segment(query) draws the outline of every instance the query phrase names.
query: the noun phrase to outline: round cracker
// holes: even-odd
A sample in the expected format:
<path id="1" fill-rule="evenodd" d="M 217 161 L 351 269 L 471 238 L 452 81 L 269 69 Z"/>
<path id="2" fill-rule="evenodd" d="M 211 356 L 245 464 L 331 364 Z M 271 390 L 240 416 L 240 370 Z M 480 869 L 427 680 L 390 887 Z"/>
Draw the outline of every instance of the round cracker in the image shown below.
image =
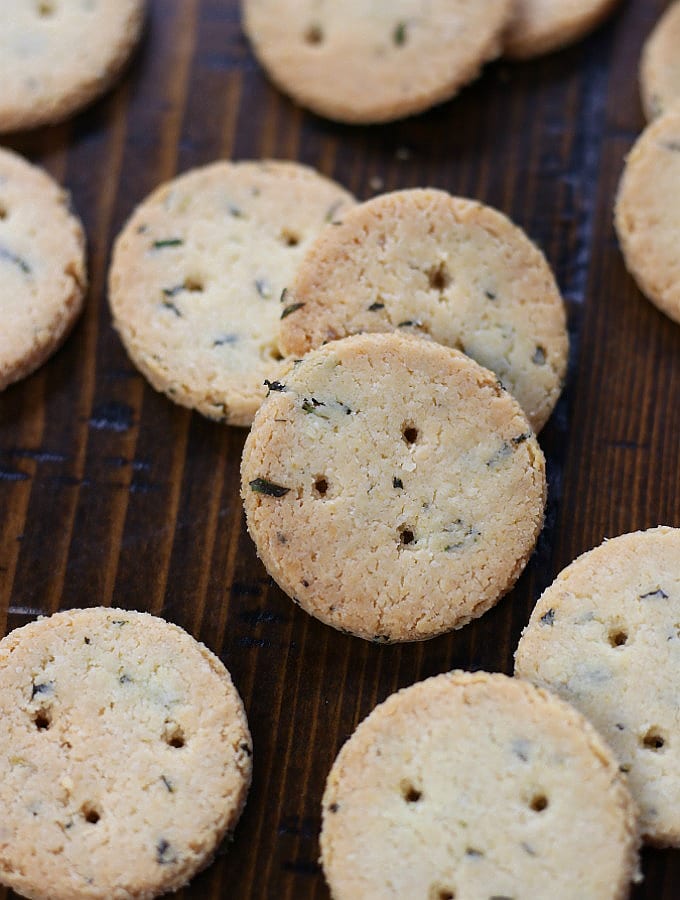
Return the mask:
<path id="1" fill-rule="evenodd" d="M 55 900 L 70 898 L 150 898 L 178 888 L 209 862 L 222 839 L 236 825 L 245 801 L 251 775 L 251 742 L 242 702 L 224 666 L 209 650 L 178 627 L 144 613 L 96 608 L 62 612 L 15 630 L 0 643 L 0 709 L 4 726 L 0 738 L 0 880 L 25 896 Z"/>
<path id="2" fill-rule="evenodd" d="M 347 0 L 343 3 L 320 4 L 314 0 L 243 0 L 243 23 L 257 57 L 274 82 L 300 104 L 328 118 L 349 123 L 371 123 L 384 122 L 415 114 L 454 96 L 460 88 L 477 77 L 484 63 L 500 55 L 501 35 L 511 13 L 511 0 L 431 0 L 425 5 L 419 0 L 381 0 L 367 4 L 362 0 Z"/>
<path id="3" fill-rule="evenodd" d="M 311 352 L 281 377 L 256 417 L 243 451 L 242 488 L 248 527 L 267 570 L 288 595 L 324 623 L 367 639 L 385 642 L 423 640 L 458 627 L 483 614 L 511 588 L 529 558 L 543 522 L 546 462 L 519 404 L 501 387 L 494 375 L 463 354 L 434 343 L 395 334 L 369 334 L 346 338 Z"/>
<path id="4" fill-rule="evenodd" d="M 496 374 L 521 405 L 535 431 L 542 429 L 559 397 L 566 372 L 568 347 L 565 309 L 555 279 L 541 251 L 507 217 L 483 204 L 451 196 L 444 191 L 415 189 L 382 195 L 349 211 L 341 224 L 319 236 L 303 259 L 288 294 L 296 310 L 281 322 L 280 343 L 284 353 L 300 356 L 327 341 L 357 333 L 399 331 L 427 337 L 445 345 L 459 349 Z"/>
<path id="5" fill-rule="evenodd" d="M 387 900 L 394 897 L 445 900 L 472 898 L 543 900 L 547 891 L 554 900 L 624 900 L 636 871 L 637 834 L 634 805 L 619 773 L 614 757 L 585 719 L 567 704 L 529 684 L 500 675 L 455 672 L 431 678 L 392 695 L 369 715 L 341 750 L 329 776 L 323 798 L 322 863 L 334 900 Z"/>
<path id="6" fill-rule="evenodd" d="M 278 326 L 286 305 L 283 293 L 311 240 L 354 202 L 350 195 L 338 185 L 296 162 L 221 162 L 189 172 L 158 188 L 137 208 L 116 242 L 109 280 L 109 293 L 113 322 L 133 362 L 156 389 L 167 394 L 175 402 L 196 409 L 208 417 L 236 425 L 249 425 L 266 392 L 264 382 L 278 378 L 282 357 L 278 348 Z"/>
<path id="7" fill-rule="evenodd" d="M 8 150 L 0 149 L 0 305 L 3 314 L 0 332 L 0 390 L 31 373 L 56 351 L 68 334 L 81 312 L 87 283 L 84 233 L 80 222 L 70 209 L 70 196 L 45 172 Z"/>
<path id="8" fill-rule="evenodd" d="M 659 118 L 644 131 L 628 156 L 618 192 L 615 215 L 615 224 L 627 267 L 648 299 L 673 320 L 680 323 L 680 206 L 676 199 L 680 193 L 680 108 Z"/>
<path id="9" fill-rule="evenodd" d="M 654 843 L 680 846 L 680 718 L 675 697 L 680 668 L 680 529 L 662 527 L 617 537 L 584 554 L 562 571 L 538 602 L 516 651 L 516 673 L 557 693 L 586 715 L 615 751 L 640 809 L 642 833 Z"/>
<path id="10" fill-rule="evenodd" d="M 61 122 L 107 90 L 119 75 L 140 37 L 145 13 L 145 0 L 11 0 L 11 14 L 4 15 L 0 27 L 0 78 L 3 88 L 0 98 L 0 131 L 12 131 Z"/>

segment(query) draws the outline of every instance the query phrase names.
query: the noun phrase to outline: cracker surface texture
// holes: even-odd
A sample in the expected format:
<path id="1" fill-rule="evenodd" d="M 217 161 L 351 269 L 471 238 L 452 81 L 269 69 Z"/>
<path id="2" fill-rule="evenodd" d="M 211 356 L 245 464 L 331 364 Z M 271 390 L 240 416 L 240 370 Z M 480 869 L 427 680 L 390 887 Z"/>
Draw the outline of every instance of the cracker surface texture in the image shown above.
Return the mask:
<path id="1" fill-rule="evenodd" d="M 566 372 L 568 348 L 565 308 L 554 278 L 542 252 L 504 215 L 482 204 L 430 189 L 413 189 L 383 195 L 349 210 L 340 226 L 325 231 L 308 249 L 288 294 L 296 309 L 281 322 L 280 343 L 284 352 L 298 357 L 323 343 L 355 333 L 396 331 L 429 338 L 460 350 L 496 374 L 521 405 L 535 431 L 541 430 L 559 397 Z"/>
<path id="2" fill-rule="evenodd" d="M 8 150 L 0 149 L 0 308 L 2 312 L 2 327 L 0 331 L 0 390 L 31 373 L 57 350 L 73 326 L 81 311 L 86 287 L 85 237 L 80 221 L 70 210 L 68 194 L 46 173 Z"/>
<path id="3" fill-rule="evenodd" d="M 371 334 L 350 337 L 315 350 L 284 373 L 258 414 L 245 445 L 242 466 L 242 490 L 249 531 L 267 569 L 284 591 L 314 616 L 335 627 L 378 642 L 422 640 L 463 625 L 487 611 L 512 586 L 528 560 L 542 525 L 545 496 L 545 464 L 542 452 L 519 405 L 498 383 L 497 377 L 461 353 L 421 339 L 394 334 Z"/>
<path id="4" fill-rule="evenodd" d="M 540 598 L 516 651 L 516 673 L 559 694 L 586 715 L 616 753 L 640 810 L 642 834 L 654 844 L 680 846 L 680 718 L 676 698 L 680 669 L 680 528 L 661 527 L 617 537 L 584 554 L 566 568 Z"/>
<path id="5" fill-rule="evenodd" d="M 278 335 L 279 321 L 288 308 L 284 291 L 311 240 L 353 204 L 353 198 L 338 185 L 299 163 L 271 162 L 221 162 L 189 172 L 160 187 L 137 208 L 116 242 L 109 280 L 109 296 L 114 324 L 133 362 L 154 386 L 176 402 L 194 408 L 210 418 L 236 425 L 249 425 L 266 392 L 264 382 L 276 380 L 281 369 Z"/>
<path id="6" fill-rule="evenodd" d="M 680 322 L 680 206 L 677 199 L 680 194 L 680 106 L 655 121 L 644 131 L 628 156 L 618 192 L 615 215 L 616 228 L 627 267 L 646 297 L 674 321 Z"/>
<path id="7" fill-rule="evenodd" d="M 322 863 L 334 900 L 387 900 L 391 898 L 522 900 L 624 900 L 636 871 L 637 837 L 634 806 L 611 752 L 584 718 L 567 704 L 525 682 L 498 675 L 455 672 L 431 678 L 392 695 L 369 715 L 341 750 L 329 776 L 323 798 Z"/>
<path id="8" fill-rule="evenodd" d="M 512 0 L 428 0 L 380 0 L 369 4 L 362 0 L 346 0 L 342 4 L 309 0 L 242 0 L 243 24 L 258 59 L 274 82 L 298 103 L 325 117 L 349 123 L 380 123 L 418 113 L 455 95 L 460 88 L 477 77 L 484 63 L 498 56 L 501 50 L 501 36 L 512 10 Z"/>
<path id="9" fill-rule="evenodd" d="M 221 840 L 234 828 L 244 804 L 251 777 L 252 745 L 241 700 L 220 660 L 180 628 L 147 614 L 113 609 L 96 608 L 58 613 L 11 632 L 0 644 L 0 713 L 3 723 L 0 739 L 0 880 L 24 896 L 44 900 L 151 898 L 179 888 L 210 861 Z"/>
<path id="10" fill-rule="evenodd" d="M 0 22 L 0 131 L 13 131 L 61 122 L 107 90 L 119 75 L 140 37 L 145 15 L 145 0 L 3 0 L 7 9 Z"/>

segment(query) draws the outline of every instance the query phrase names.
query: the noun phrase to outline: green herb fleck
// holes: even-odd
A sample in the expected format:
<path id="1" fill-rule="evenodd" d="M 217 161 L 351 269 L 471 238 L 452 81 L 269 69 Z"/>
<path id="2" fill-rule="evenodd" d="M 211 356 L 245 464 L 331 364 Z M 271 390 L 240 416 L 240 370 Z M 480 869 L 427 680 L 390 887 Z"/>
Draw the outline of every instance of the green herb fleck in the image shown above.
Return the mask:
<path id="1" fill-rule="evenodd" d="M 281 316 L 281 320 L 285 319 L 290 315 L 294 313 L 305 306 L 305 303 L 296 303 L 288 306 L 283 309 Z"/>
<path id="2" fill-rule="evenodd" d="M 512 439 L 512 444 L 518 446 L 530 439 L 532 435 L 531 432 L 523 433 L 513 438 Z"/>
<path id="3" fill-rule="evenodd" d="M 182 239 L 176 238 L 169 238 L 155 241 L 152 245 L 152 248 L 157 250 L 159 249 L 172 248 L 181 246 L 185 243 Z"/>
<path id="4" fill-rule="evenodd" d="M 290 488 L 275 484 L 261 477 L 249 482 L 250 489 L 257 493 L 278 498 L 285 496 L 290 490 Z"/>
<path id="5" fill-rule="evenodd" d="M 310 400 L 305 399 L 302 404 L 302 410 L 308 414 L 312 413 L 316 413 L 317 409 L 326 405 L 322 402 L 318 401 L 314 398 Z"/>
<path id="6" fill-rule="evenodd" d="M 346 415 L 351 415 L 352 411 L 348 406 L 340 401 L 336 400 L 326 402 L 320 401 L 313 397 L 309 399 L 304 399 L 301 407 L 304 412 L 308 414 L 313 414 L 321 418 L 330 419 L 334 413 L 342 413 Z"/>
<path id="7" fill-rule="evenodd" d="M 501 446 L 486 463 L 487 467 L 492 468 L 496 467 L 501 462 L 511 456 L 513 448 L 507 441 L 503 441 Z"/>
<path id="8" fill-rule="evenodd" d="M 664 591 L 659 588 L 656 590 L 639 596 L 639 599 L 643 600 L 648 599 L 658 599 L 665 600 L 669 599 L 669 595 Z"/>
<path id="9" fill-rule="evenodd" d="M 183 317 L 182 313 L 175 303 L 168 299 L 164 299 L 162 302 L 162 306 L 167 309 L 173 311 L 175 315 L 179 318 Z"/>
<path id="10" fill-rule="evenodd" d="M 531 755 L 531 742 L 526 739 L 517 739 L 512 742 L 512 752 L 523 762 L 528 762 Z"/>
<path id="11" fill-rule="evenodd" d="M 487 289 L 486 291 L 485 289 L 485 294 L 486 298 L 492 301 L 496 301 L 497 297 L 496 293 L 492 291 Z"/>
<path id="12" fill-rule="evenodd" d="M 174 793 L 174 786 L 170 779 L 168 779 L 165 775 L 161 775 L 161 779 L 169 793 Z"/>
<path id="13" fill-rule="evenodd" d="M 119 677 L 119 684 L 123 685 L 125 684 L 132 683 L 133 679 L 128 675 L 124 673 Z"/>
<path id="14" fill-rule="evenodd" d="M 41 694 L 49 694 L 53 692 L 53 688 L 54 682 L 49 682 L 45 683 L 32 684 L 32 690 L 31 699 L 33 699 L 36 695 Z"/>
<path id="15" fill-rule="evenodd" d="M 325 216 L 325 220 L 328 224 L 332 222 L 335 224 L 334 219 L 337 212 L 342 206 L 345 201 L 341 199 L 335 202 L 328 210 Z"/>
<path id="16" fill-rule="evenodd" d="M 395 476 L 392 481 L 393 487 L 395 489 L 403 489 L 404 485 L 402 479 Z"/>
<path id="17" fill-rule="evenodd" d="M 243 211 L 237 206 L 233 204 L 228 204 L 228 210 L 231 216 L 235 218 L 243 218 Z"/>
<path id="18" fill-rule="evenodd" d="M 385 304 L 380 302 L 376 302 L 369 306 L 368 311 L 374 312 L 377 311 L 381 310 L 385 308 Z"/>
<path id="19" fill-rule="evenodd" d="M 470 847 L 465 850 L 465 855 L 470 858 L 482 858 L 485 854 L 480 850 Z"/>
<path id="20" fill-rule="evenodd" d="M 459 539 L 445 546 L 444 552 L 451 552 L 459 550 L 465 546 L 466 542 L 471 540 L 474 542 L 481 535 L 480 531 L 471 525 L 467 526 L 460 518 L 443 529 L 448 534 L 453 534 Z"/>
<path id="21" fill-rule="evenodd" d="M 540 620 L 543 625 L 548 626 L 553 626 L 555 618 L 555 611 L 552 607 L 542 616 Z"/>
<path id="22" fill-rule="evenodd" d="M 407 37 L 407 24 L 404 22 L 399 22 L 396 26 L 393 33 L 393 39 L 394 43 L 398 46 L 402 46 L 406 43 Z"/>
<path id="23" fill-rule="evenodd" d="M 273 381 L 265 380 L 263 385 L 267 386 L 268 391 L 267 396 L 272 392 L 284 392 L 286 389 L 286 385 L 278 381 Z"/>
<path id="24" fill-rule="evenodd" d="M 256 279 L 254 283 L 255 283 L 255 287 L 260 297 L 264 299 L 269 299 L 272 295 L 272 289 L 270 283 L 265 279 Z"/>
<path id="25" fill-rule="evenodd" d="M 232 345 L 238 343 L 239 339 L 238 334 L 230 333 L 232 334 L 226 334 L 214 340 L 213 347 L 217 347 L 227 345 Z"/>
<path id="26" fill-rule="evenodd" d="M 31 274 L 31 268 L 27 262 L 21 257 L 14 253 L 4 247 L 0 246 L 0 260 L 4 260 L 14 265 L 27 275 Z"/>
<path id="27" fill-rule="evenodd" d="M 545 365 L 546 359 L 546 353 L 544 348 L 540 346 L 537 346 L 534 353 L 532 357 L 532 362 L 536 365 L 541 366 Z"/>
<path id="28" fill-rule="evenodd" d="M 397 327 L 402 328 L 410 327 L 417 328 L 423 328 L 423 322 L 417 318 L 413 320 L 406 320 L 399 323 Z"/>
<path id="29" fill-rule="evenodd" d="M 156 861 L 161 865 L 167 865 L 177 862 L 177 855 L 168 841 L 164 839 L 160 839 L 157 844 L 156 849 Z"/>
<path id="30" fill-rule="evenodd" d="M 288 288 L 284 288 L 281 293 L 280 300 L 281 303 L 285 303 L 288 293 Z"/>
<path id="31" fill-rule="evenodd" d="M 163 288 L 162 293 L 167 297 L 173 297 L 180 293 L 184 290 L 184 284 L 180 284 L 170 288 Z"/>
<path id="32" fill-rule="evenodd" d="M 662 143 L 662 147 L 670 151 L 675 152 L 680 152 L 680 141 L 668 141 Z"/>

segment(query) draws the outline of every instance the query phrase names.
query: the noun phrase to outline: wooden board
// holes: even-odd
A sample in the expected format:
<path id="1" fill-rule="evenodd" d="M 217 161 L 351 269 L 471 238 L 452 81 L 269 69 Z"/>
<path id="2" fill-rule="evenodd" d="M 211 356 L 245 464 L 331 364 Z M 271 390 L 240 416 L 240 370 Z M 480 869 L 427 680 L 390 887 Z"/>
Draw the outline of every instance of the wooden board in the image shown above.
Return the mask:
<path id="1" fill-rule="evenodd" d="M 69 187 L 88 232 L 92 286 L 85 316 L 63 350 L 36 375 L 0 394 L 0 629 L 6 630 L 63 607 L 108 604 L 157 612 L 185 627 L 223 658 L 244 698 L 255 741 L 255 775 L 249 802 L 230 850 L 179 896 L 187 898 L 327 898 L 317 861 L 320 801 L 325 778 L 339 747 L 375 704 L 399 687 L 457 666 L 512 672 L 512 653 L 535 600 L 563 566 L 608 536 L 661 523 L 680 526 L 680 329 L 643 300 L 625 271 L 612 228 L 612 205 L 624 155 L 643 126 L 635 75 L 642 42 L 666 4 L 663 0 L 629 0 L 607 26 L 578 46 L 532 63 L 491 65 L 482 79 L 456 100 L 416 119 L 380 128 L 343 128 L 303 113 L 271 87 L 260 72 L 240 31 L 237 0 L 153 0 L 147 37 L 126 79 L 91 111 L 60 127 L 2 141 L 43 165 Z M 495 610 L 456 634 L 421 645 L 382 648 L 336 633 L 300 612 L 272 583 L 259 563 L 244 528 L 237 477 L 244 432 L 208 422 L 155 394 L 132 366 L 110 324 L 104 285 L 112 240 L 137 201 L 174 173 L 221 157 L 300 159 L 342 182 L 361 198 L 371 197 L 378 183 L 389 189 L 430 184 L 495 205 L 524 227 L 548 254 L 568 302 L 573 343 L 568 388 L 541 440 L 549 461 L 550 497 L 546 527 L 526 574 Z M 670 900 L 680 895 L 680 851 L 647 851 L 644 856 L 645 884 L 635 891 L 636 900 Z"/>

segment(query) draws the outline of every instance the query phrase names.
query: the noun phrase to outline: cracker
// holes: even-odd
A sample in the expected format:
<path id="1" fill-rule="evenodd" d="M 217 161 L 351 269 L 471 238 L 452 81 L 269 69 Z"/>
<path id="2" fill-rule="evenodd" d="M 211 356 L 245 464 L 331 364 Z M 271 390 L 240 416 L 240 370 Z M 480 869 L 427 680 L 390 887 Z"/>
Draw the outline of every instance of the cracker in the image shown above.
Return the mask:
<path id="1" fill-rule="evenodd" d="M 236 425 L 249 425 L 266 392 L 264 380 L 276 381 L 282 368 L 278 342 L 278 324 L 287 307 L 283 292 L 311 240 L 353 204 L 353 198 L 337 184 L 294 162 L 221 162 L 189 172 L 158 188 L 137 208 L 116 242 L 109 280 L 109 294 L 113 322 L 131 358 L 154 387 L 182 405 L 194 408 L 208 417 Z"/>
<path id="2" fill-rule="evenodd" d="M 516 651 L 516 673 L 559 694 L 588 717 L 617 755 L 640 810 L 642 833 L 653 843 L 680 847 L 680 723 L 675 695 L 680 674 L 680 529 L 662 527 L 617 537 L 578 558 L 562 572 L 538 601 Z"/>
<path id="3" fill-rule="evenodd" d="M 0 880 L 20 893 L 40 900 L 149 898 L 180 887 L 209 862 L 221 841 L 234 827 L 242 810 L 250 781 L 252 747 L 242 703 L 224 666 L 213 654 L 178 627 L 143 613 L 97 608 L 62 612 L 13 631 L 0 644 L 0 713 L 3 723 L 0 741 Z"/>
<path id="4" fill-rule="evenodd" d="M 3 318 L 0 330 L 0 390 L 31 373 L 56 351 L 68 334 L 81 312 L 87 283 L 84 233 L 80 222 L 70 209 L 70 197 L 47 173 L 7 150 L 0 149 L 0 290 Z"/>
<path id="5" fill-rule="evenodd" d="M 502 31 L 511 13 L 511 0 L 431 0 L 426 5 L 419 0 L 382 0 L 368 4 L 362 0 L 320 4 L 314 0 L 242 0 L 243 24 L 257 57 L 275 83 L 301 105 L 329 118 L 350 123 L 373 123 L 389 121 L 417 113 L 452 97 L 466 84 L 477 77 L 484 63 L 500 55 Z"/>
<path id="6" fill-rule="evenodd" d="M 542 525 L 545 496 L 545 458 L 520 408 L 492 374 L 461 353 L 431 342 L 395 334 L 370 334 L 346 338 L 311 352 L 282 376 L 258 414 L 245 445 L 242 466 L 242 490 L 248 527 L 267 570 L 288 595 L 321 621 L 364 638 L 382 642 L 422 640 L 463 625 L 487 611 L 512 586 L 528 560 Z"/>
<path id="7" fill-rule="evenodd" d="M 0 96 L 0 131 L 12 131 L 57 123 L 67 118 L 106 91 L 117 78 L 138 42 L 142 29 L 145 11 L 145 0 L 9 0 L 5 0 L 12 8 L 3 18 L 0 27 L 0 81 L 3 87 Z"/>
<path id="8" fill-rule="evenodd" d="M 394 898 L 524 900 L 624 900 L 636 871 L 637 834 L 635 808 L 610 751 L 582 716 L 559 699 L 526 683 L 499 675 L 455 672 L 431 678 L 392 695 L 369 715 L 341 750 L 329 776 L 323 798 L 322 863 L 334 900 Z"/>
<path id="9" fill-rule="evenodd" d="M 673 320 L 680 323 L 680 206 L 677 201 L 680 190 L 680 107 L 655 120 L 643 133 L 628 156 L 619 188 L 615 213 L 616 228 L 627 267 L 646 297 Z"/>
<path id="10" fill-rule="evenodd" d="M 299 356 L 329 340 L 341 338 L 354 333 L 398 331 L 426 337 L 463 351 L 485 367 L 495 372 L 524 409 L 535 432 L 543 427 L 560 395 L 566 372 L 568 347 L 565 309 L 555 279 L 541 251 L 505 215 L 480 203 L 451 196 L 444 191 L 415 189 L 382 195 L 349 211 L 340 226 L 322 233 L 305 254 L 288 294 L 295 311 L 281 322 L 280 343 L 284 353 Z"/>

